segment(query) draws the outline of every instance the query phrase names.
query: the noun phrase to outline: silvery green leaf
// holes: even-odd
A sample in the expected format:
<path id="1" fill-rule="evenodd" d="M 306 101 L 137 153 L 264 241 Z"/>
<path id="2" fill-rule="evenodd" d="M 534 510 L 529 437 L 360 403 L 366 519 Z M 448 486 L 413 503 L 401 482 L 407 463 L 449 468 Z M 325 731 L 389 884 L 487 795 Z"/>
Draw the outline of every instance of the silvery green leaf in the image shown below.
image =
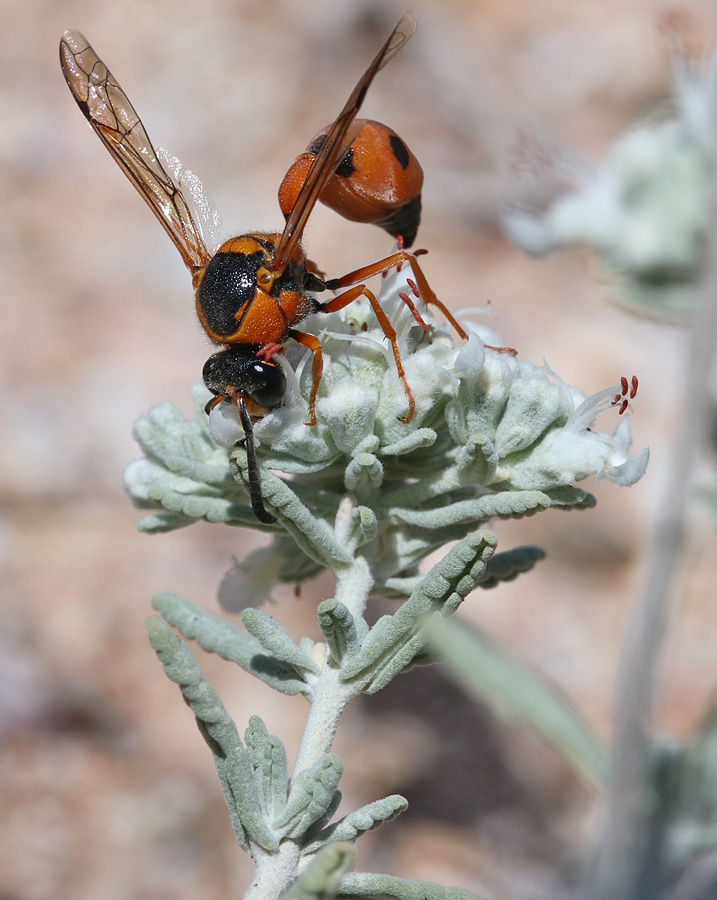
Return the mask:
<path id="1" fill-rule="evenodd" d="M 312 825 L 303 833 L 301 840 L 303 845 L 313 844 L 316 837 L 328 826 L 339 807 L 342 800 L 342 795 L 340 790 L 336 790 L 329 805 L 324 813 L 316 819 Z"/>
<path id="2" fill-rule="evenodd" d="M 327 458 L 323 458 L 313 462 L 294 457 L 287 453 L 280 453 L 269 450 L 262 457 L 262 462 L 267 469 L 277 470 L 287 474 L 298 475 L 310 475 L 324 470 L 335 462 L 341 456 L 338 452 Z"/>
<path id="3" fill-rule="evenodd" d="M 503 582 L 514 580 L 518 575 L 530 571 L 536 563 L 544 559 L 546 554 L 541 548 L 533 546 L 522 546 L 509 551 L 495 554 L 488 562 L 485 576 L 481 581 L 480 586 L 486 589 L 494 587 Z"/>
<path id="4" fill-rule="evenodd" d="M 218 484 L 207 484 L 171 471 L 164 465 L 150 459 L 141 459 L 133 462 L 125 469 L 124 484 L 135 505 L 140 508 L 163 508 L 170 513 L 194 520 L 204 518 L 210 521 L 219 521 L 235 525 L 248 523 L 253 514 L 249 506 L 244 502 L 245 492 L 230 479 Z"/>
<path id="5" fill-rule="evenodd" d="M 392 510 L 392 515 L 401 522 L 427 528 L 445 528 L 451 525 L 460 524 L 469 525 L 483 523 L 494 517 L 503 518 L 520 518 L 550 507 L 552 499 L 543 491 L 508 491 L 502 493 L 488 494 L 476 499 L 465 500 L 427 510 L 397 509 Z"/>
<path id="6" fill-rule="evenodd" d="M 434 445 L 438 436 L 434 429 L 424 427 L 411 432 L 393 443 L 385 445 L 382 449 L 382 454 L 386 456 L 402 456 Z"/>
<path id="7" fill-rule="evenodd" d="M 458 681 L 476 696 L 494 705 L 505 714 L 527 724 L 570 761 L 580 774 L 593 784 L 600 786 L 604 785 L 608 774 L 608 756 L 605 748 L 559 690 L 496 645 L 480 632 L 459 622 L 433 619 L 428 629 L 429 644 L 440 656 Z"/>
<path id="8" fill-rule="evenodd" d="M 466 890 L 443 887 L 429 882 L 409 880 L 386 875 L 367 873 L 349 873 L 344 876 L 337 894 L 337 900 L 482 900 L 484 899 Z"/>
<path id="9" fill-rule="evenodd" d="M 359 643 L 355 620 L 350 612 L 343 603 L 334 599 L 328 599 L 320 604 L 317 610 L 320 626 L 327 645 L 335 662 L 340 665 L 345 656 L 350 655 L 358 649 Z"/>
<path id="10" fill-rule="evenodd" d="M 667 758 L 669 767 L 663 762 L 661 769 L 669 772 L 668 778 L 662 776 L 661 795 L 665 798 L 662 805 L 669 803 L 669 811 L 672 820 L 669 835 L 670 856 L 674 865 L 683 866 L 697 854 L 714 853 L 717 846 L 717 706 L 713 705 L 696 733 L 677 749 L 672 748 L 672 760 L 665 749 L 662 753 L 663 758 Z"/>
<path id="11" fill-rule="evenodd" d="M 265 724 L 259 716 L 252 716 L 245 734 L 245 742 L 257 782 L 262 810 L 270 822 L 284 807 L 288 797 L 289 780 L 286 750 L 280 738 L 269 734 Z"/>
<path id="12" fill-rule="evenodd" d="M 153 605 L 170 625 L 176 628 L 187 640 L 195 640 L 204 651 L 214 653 L 227 660 L 233 662 L 279 692 L 290 695 L 308 692 L 308 687 L 302 675 L 298 670 L 266 653 L 259 641 L 236 626 L 209 613 L 189 601 L 170 593 L 163 593 L 154 598 Z"/>
<path id="13" fill-rule="evenodd" d="M 344 538 L 343 544 L 353 552 L 360 547 L 376 539 L 379 533 L 379 524 L 376 513 L 366 505 L 357 505 L 351 511 L 350 523 Z"/>
<path id="14" fill-rule="evenodd" d="M 396 675 L 413 667 L 416 657 L 422 653 L 425 645 L 425 635 L 421 629 L 415 634 L 397 643 L 391 655 L 382 660 L 377 661 L 371 669 L 370 677 L 363 689 L 365 693 L 373 694 L 384 688 Z"/>
<path id="15" fill-rule="evenodd" d="M 401 483 L 386 489 L 381 498 L 381 502 L 389 509 L 406 507 L 410 508 L 420 506 L 431 500 L 438 498 L 445 498 L 457 490 L 469 491 L 460 480 L 456 466 L 444 464 L 434 469 L 423 472 L 420 480 L 407 483 Z"/>
<path id="16" fill-rule="evenodd" d="M 303 649 L 296 645 L 284 628 L 276 619 L 258 609 L 248 608 L 241 613 L 241 620 L 247 629 L 260 643 L 262 647 L 277 659 L 288 664 L 298 670 L 318 674 L 319 667 L 313 658 Z"/>
<path id="17" fill-rule="evenodd" d="M 211 523 L 222 523 L 236 525 L 256 524 L 256 518 L 249 506 L 219 497 L 214 497 L 201 493 L 190 494 L 179 491 L 165 483 L 153 497 L 165 510 L 194 520 L 203 519 Z"/>
<path id="18" fill-rule="evenodd" d="M 215 460 L 219 471 L 227 472 L 226 453 L 222 454 L 217 446 L 208 440 L 206 435 L 202 433 L 195 422 L 187 420 L 176 407 L 166 401 L 151 408 L 146 416 L 136 422 L 134 428 L 134 436 L 145 454 L 163 462 L 174 459 Z"/>
<path id="19" fill-rule="evenodd" d="M 408 801 L 400 795 L 392 795 L 364 806 L 325 828 L 301 851 L 306 855 L 314 853 L 329 842 L 340 841 L 353 841 L 365 832 L 376 828 L 382 824 L 400 815 L 408 806 Z"/>
<path id="20" fill-rule="evenodd" d="M 342 760 L 335 754 L 325 754 L 314 766 L 299 773 L 292 780 L 288 801 L 283 811 L 273 823 L 275 829 L 285 838 L 300 838 L 326 811 L 332 802 L 343 771 Z"/>
<path id="21" fill-rule="evenodd" d="M 359 681 L 368 693 L 377 691 L 406 666 L 425 644 L 424 626 L 426 617 L 433 613 L 451 613 L 484 576 L 487 562 L 495 550 L 497 538 L 491 531 L 478 531 L 467 536 L 446 554 L 421 581 L 408 600 L 403 603 L 393 615 L 380 617 L 363 643 L 360 653 L 343 666 L 342 681 Z"/>
<path id="22" fill-rule="evenodd" d="M 184 527 L 192 524 L 197 520 L 175 513 L 162 512 L 154 515 L 145 516 L 139 520 L 136 527 L 138 531 L 149 534 L 164 533 Z"/>
<path id="23" fill-rule="evenodd" d="M 458 474 L 462 482 L 471 481 L 478 484 L 490 484 L 494 481 L 499 461 L 499 455 L 496 449 L 494 442 L 484 435 L 477 434 L 469 437 L 459 451 L 456 457 L 456 465 Z"/>
<path id="24" fill-rule="evenodd" d="M 383 484 L 384 474 L 384 469 L 382 464 L 374 454 L 364 452 L 351 459 L 346 467 L 344 474 L 344 483 L 347 491 L 357 492 L 368 491 L 379 488 Z"/>
<path id="25" fill-rule="evenodd" d="M 591 494 L 579 488 L 570 486 L 566 486 L 559 488 L 554 488 L 546 492 L 551 501 L 551 506 L 555 508 L 576 509 L 589 509 L 594 508 L 597 504 L 596 498 Z"/>
<path id="26" fill-rule="evenodd" d="M 335 897 L 342 878 L 354 862 L 355 852 L 353 845 L 349 843 L 335 842 L 321 849 L 283 895 L 282 900 L 331 900 Z"/>
<path id="27" fill-rule="evenodd" d="M 168 625 L 157 617 L 152 617 L 147 621 L 151 642 L 161 661 L 170 680 L 179 685 L 186 700 L 197 717 L 206 739 L 215 752 L 220 751 L 224 755 L 237 751 L 241 744 L 235 725 L 227 713 L 218 697 L 209 684 L 187 645 L 180 642 Z"/>
<path id="28" fill-rule="evenodd" d="M 260 808 L 257 788 L 249 758 L 241 744 L 236 727 L 187 646 L 178 640 L 168 625 L 159 617 L 151 617 L 147 624 L 151 642 L 169 678 L 179 686 L 185 699 L 195 716 L 200 732 L 212 751 L 237 839 L 246 850 L 250 840 L 268 851 L 278 848 L 278 840 L 267 825 Z"/>
<path id="29" fill-rule="evenodd" d="M 337 543 L 332 529 L 325 520 L 316 517 L 291 488 L 289 484 L 263 468 L 260 474 L 262 492 L 265 503 L 270 510 L 275 513 L 286 530 L 305 553 L 320 564 L 332 568 L 350 563 L 350 558 L 344 549 Z M 230 466 L 235 476 L 247 484 L 246 451 L 242 448 L 237 448 L 230 456 Z"/>

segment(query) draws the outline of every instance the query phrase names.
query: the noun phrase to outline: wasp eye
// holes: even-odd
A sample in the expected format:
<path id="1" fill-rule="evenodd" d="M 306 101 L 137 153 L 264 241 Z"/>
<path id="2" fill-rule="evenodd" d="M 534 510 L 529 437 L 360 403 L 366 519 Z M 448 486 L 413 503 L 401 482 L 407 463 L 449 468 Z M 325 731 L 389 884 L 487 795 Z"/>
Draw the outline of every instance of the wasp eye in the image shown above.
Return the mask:
<path id="1" fill-rule="evenodd" d="M 255 401 L 258 405 L 268 409 L 274 408 L 280 404 L 286 391 L 286 378 L 282 367 L 276 363 L 255 360 L 251 367 L 251 374 L 252 386 L 247 385 L 245 389 L 250 398 Z"/>
<path id="2" fill-rule="evenodd" d="M 232 397 L 237 395 L 247 397 L 260 407 L 271 410 L 280 404 L 286 391 L 286 378 L 283 370 L 278 363 L 257 359 L 254 350 L 241 346 L 216 353 L 206 361 L 203 372 L 204 381 L 208 389 L 216 396 Z"/>

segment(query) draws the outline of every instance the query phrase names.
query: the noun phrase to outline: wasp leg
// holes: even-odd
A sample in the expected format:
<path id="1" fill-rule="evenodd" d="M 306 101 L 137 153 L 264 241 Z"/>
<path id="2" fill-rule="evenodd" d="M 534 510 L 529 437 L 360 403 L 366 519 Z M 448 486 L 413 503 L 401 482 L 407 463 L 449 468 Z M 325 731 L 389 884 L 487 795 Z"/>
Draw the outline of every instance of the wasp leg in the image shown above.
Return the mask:
<path id="1" fill-rule="evenodd" d="M 322 311 L 330 312 L 342 309 L 361 296 L 365 296 L 369 301 L 384 333 L 391 344 L 398 374 L 408 399 L 409 409 L 406 417 L 400 417 L 401 422 L 410 423 L 415 410 L 415 401 L 405 375 L 398 345 L 396 332 L 382 307 L 372 292 L 365 285 L 361 284 L 356 286 L 321 306 Z M 378 274 L 379 270 L 370 274 Z"/>
<path id="2" fill-rule="evenodd" d="M 415 277 L 421 295 L 426 305 L 434 305 L 443 313 L 460 337 L 466 340 L 468 336 L 465 331 L 447 308 L 436 296 L 430 287 L 426 278 L 416 259 L 416 253 L 410 253 L 404 250 L 399 251 L 377 262 L 354 271 L 340 278 L 327 281 L 325 286 L 330 290 L 335 290 L 354 285 L 371 277 L 385 272 L 391 268 L 399 268 L 404 262 L 409 264 Z"/>
<path id="3" fill-rule="evenodd" d="M 323 370 L 323 359 L 321 345 L 319 340 L 316 336 L 293 329 L 289 333 L 290 337 L 303 346 L 307 347 L 313 353 L 312 372 L 312 385 L 309 400 L 309 419 L 305 424 L 312 426 L 316 424 L 316 419 L 315 404 Z M 322 306 L 321 309 L 327 308 Z"/>
<path id="4" fill-rule="evenodd" d="M 210 399 L 205 406 L 204 410 L 207 415 L 220 403 L 230 398 L 223 394 L 219 394 Z"/>

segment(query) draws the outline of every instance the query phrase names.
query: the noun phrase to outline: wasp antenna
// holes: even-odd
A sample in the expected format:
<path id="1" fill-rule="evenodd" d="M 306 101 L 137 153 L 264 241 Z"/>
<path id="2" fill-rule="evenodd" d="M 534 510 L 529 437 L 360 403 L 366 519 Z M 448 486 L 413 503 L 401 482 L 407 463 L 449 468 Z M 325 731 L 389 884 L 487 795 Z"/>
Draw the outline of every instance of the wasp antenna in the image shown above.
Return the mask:
<path id="1" fill-rule="evenodd" d="M 244 398 L 240 396 L 238 405 L 241 422 L 245 435 L 245 446 L 247 454 L 247 463 L 250 498 L 252 509 L 258 520 L 265 524 L 273 524 L 277 522 L 277 518 L 267 511 L 264 505 L 260 486 L 251 418 L 247 410 Z"/>

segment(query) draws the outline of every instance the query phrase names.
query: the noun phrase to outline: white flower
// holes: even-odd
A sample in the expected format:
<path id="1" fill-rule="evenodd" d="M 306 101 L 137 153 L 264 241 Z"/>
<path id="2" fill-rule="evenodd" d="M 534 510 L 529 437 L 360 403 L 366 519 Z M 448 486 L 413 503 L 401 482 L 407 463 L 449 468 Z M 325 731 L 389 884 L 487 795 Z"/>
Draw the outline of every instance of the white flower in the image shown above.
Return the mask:
<path id="1" fill-rule="evenodd" d="M 625 380 L 588 398 L 549 369 L 520 359 L 493 334 L 487 347 L 472 327 L 467 342 L 453 335 L 417 300 L 425 329 L 400 299 L 409 271 L 382 280 L 379 299 L 396 328 L 403 369 L 416 406 L 410 422 L 405 422 L 409 399 L 390 346 L 367 303 L 355 303 L 338 313 L 317 315 L 304 324 L 321 338 L 324 366 L 313 427 L 306 424 L 312 369 L 290 343 L 281 359 L 289 387 L 282 405 L 254 423 L 258 464 L 262 469 L 290 475 L 291 479 L 261 478 L 266 501 L 286 517 L 294 517 L 294 538 L 280 537 L 266 557 L 258 552 L 240 567 L 251 588 L 251 605 L 268 595 L 269 584 L 283 577 L 277 565 L 311 578 L 320 570 L 341 501 L 348 493 L 355 514 L 346 530 L 354 541 L 371 541 L 381 557 L 381 578 L 404 577 L 435 546 L 432 529 L 476 527 L 497 516 L 509 517 L 553 506 L 589 505 L 593 500 L 575 485 L 593 474 L 622 486 L 633 484 L 645 473 L 648 452 L 629 457 L 630 433 L 625 414 L 636 393 L 636 383 Z M 242 451 L 234 447 L 243 438 L 232 406 L 219 403 L 208 420 L 203 410 L 209 395 L 203 390 L 196 395 L 197 424 L 190 424 L 165 403 L 137 425 L 136 434 L 148 458 L 129 468 L 125 484 L 140 506 L 165 510 L 145 520 L 147 530 L 168 530 L 198 518 L 251 525 L 254 516 L 247 503 Z M 613 435 L 594 430 L 598 415 L 610 410 L 624 419 Z M 223 589 L 223 604 L 244 604 L 246 597 L 232 594 L 233 575 L 228 576 Z"/>

